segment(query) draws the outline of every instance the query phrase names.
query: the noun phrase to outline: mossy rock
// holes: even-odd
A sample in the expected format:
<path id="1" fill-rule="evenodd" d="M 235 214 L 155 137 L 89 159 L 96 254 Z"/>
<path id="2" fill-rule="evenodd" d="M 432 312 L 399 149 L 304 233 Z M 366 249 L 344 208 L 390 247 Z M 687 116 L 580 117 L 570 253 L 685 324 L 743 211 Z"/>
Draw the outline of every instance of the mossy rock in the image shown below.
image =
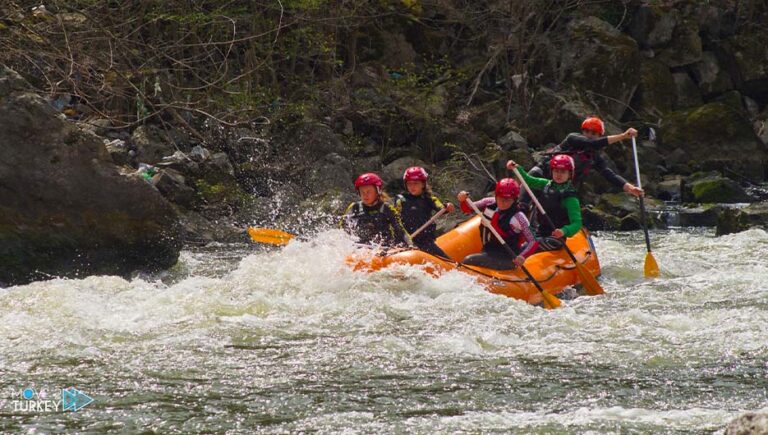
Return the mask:
<path id="1" fill-rule="evenodd" d="M 199 179 L 195 181 L 195 187 L 199 197 L 206 205 L 231 205 L 237 207 L 249 200 L 249 197 L 234 180 L 219 180 Z"/>
<path id="2" fill-rule="evenodd" d="M 745 109 L 742 100 L 742 96 L 737 90 L 732 90 L 721 95 L 714 99 L 713 102 L 721 103 L 728 106 L 737 112 L 741 112 Z"/>
<path id="3" fill-rule="evenodd" d="M 665 118 L 661 137 L 665 148 L 669 150 L 679 148 L 692 157 L 692 167 L 726 168 L 753 179 L 762 180 L 765 176 L 765 166 L 768 161 L 768 150 L 756 139 L 751 123 L 744 117 L 742 112 L 722 102 L 714 102 L 693 109 L 669 113 Z"/>
<path id="4" fill-rule="evenodd" d="M 753 139 L 752 127 L 740 114 L 727 104 L 717 102 L 707 104 L 690 110 L 674 112 L 667 115 L 664 132 L 664 142 L 670 146 L 677 146 L 684 147 L 690 144 L 716 144 L 720 141 L 738 139 Z"/>
<path id="5" fill-rule="evenodd" d="M 736 209 L 725 208 L 717 215 L 716 236 L 720 236 L 728 234 L 741 232 L 750 228 L 750 220 L 748 214 L 740 210 Z"/>
<path id="6" fill-rule="evenodd" d="M 667 112 L 671 111 L 676 101 L 676 86 L 674 78 L 668 67 L 663 63 L 653 60 L 645 60 L 641 66 L 641 81 L 637 97 L 640 104 L 641 110 L 655 112 Z"/>
<path id="7" fill-rule="evenodd" d="M 682 226 L 701 227 L 712 227 L 716 225 L 718 213 L 724 208 L 722 205 L 714 204 L 695 204 L 687 203 L 678 211 L 679 223 Z"/>
<path id="8" fill-rule="evenodd" d="M 683 201 L 698 203 L 733 203 L 750 202 L 751 199 L 740 185 L 734 181 L 723 177 L 714 172 L 705 175 L 699 173 L 694 175 L 685 181 L 685 185 L 683 191 Z"/>
<path id="9" fill-rule="evenodd" d="M 608 213 L 622 218 L 633 212 L 638 211 L 638 204 L 634 197 L 622 192 L 623 193 L 607 193 L 600 196 L 600 200 L 597 207 Z"/>
<path id="10" fill-rule="evenodd" d="M 583 225 L 591 231 L 614 230 L 619 230 L 621 226 L 621 220 L 620 218 L 593 207 L 587 207 L 582 210 L 582 215 Z"/>

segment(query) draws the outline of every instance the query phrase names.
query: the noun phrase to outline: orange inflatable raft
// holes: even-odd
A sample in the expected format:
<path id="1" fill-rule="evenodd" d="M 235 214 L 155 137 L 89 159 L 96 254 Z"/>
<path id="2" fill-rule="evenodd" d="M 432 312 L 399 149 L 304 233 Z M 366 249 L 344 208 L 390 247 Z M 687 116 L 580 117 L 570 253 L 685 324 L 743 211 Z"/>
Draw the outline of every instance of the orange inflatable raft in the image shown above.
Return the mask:
<path id="1" fill-rule="evenodd" d="M 464 265 L 459 262 L 467 255 L 480 252 L 482 247 L 479 232 L 480 218 L 476 216 L 439 237 L 436 242 L 451 259 L 445 259 L 417 250 L 407 250 L 381 256 L 374 255 L 370 252 L 351 255 L 346 261 L 356 270 L 376 271 L 397 264 L 421 265 L 427 272 L 436 276 L 446 271 L 457 269 L 473 276 L 491 292 L 527 301 L 532 304 L 542 303 L 542 298 L 535 286 L 520 269 L 499 270 Z M 580 284 L 580 278 L 573 263 L 565 251 L 561 250 L 537 253 L 527 259 L 524 265 L 547 293 L 557 295 L 568 287 Z M 581 264 L 596 277 L 600 275 L 600 264 L 587 230 L 583 229 L 578 234 L 567 239 L 567 244 Z"/>

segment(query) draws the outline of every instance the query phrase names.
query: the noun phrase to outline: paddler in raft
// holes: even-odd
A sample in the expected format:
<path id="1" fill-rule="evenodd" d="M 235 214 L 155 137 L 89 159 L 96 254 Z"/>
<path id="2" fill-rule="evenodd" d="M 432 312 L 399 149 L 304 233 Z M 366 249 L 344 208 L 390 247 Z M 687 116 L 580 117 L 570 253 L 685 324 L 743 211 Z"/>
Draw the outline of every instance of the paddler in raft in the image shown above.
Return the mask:
<path id="1" fill-rule="evenodd" d="M 407 192 L 397 196 L 395 206 L 399 213 L 405 228 L 410 235 L 429 221 L 433 214 L 445 208 L 448 213 L 454 212 L 455 208 L 452 203 L 443 204 L 438 197 L 434 195 L 428 184 L 428 174 L 423 167 L 413 166 L 404 171 L 403 180 Z M 436 236 L 436 224 L 432 223 L 413 238 L 413 242 L 420 250 L 439 257 L 450 258 L 435 242 Z"/>
<path id="2" fill-rule="evenodd" d="M 513 160 L 507 161 L 506 168 L 511 171 L 518 167 L 521 176 L 532 190 L 541 192 L 535 195 L 550 219 L 537 213 L 537 239 L 539 243 L 539 251 L 557 250 L 563 247 L 565 238 L 571 237 L 579 232 L 582 227 L 582 218 L 579 201 L 576 190 L 572 183 L 575 167 L 574 159 L 570 155 L 560 154 L 552 157 L 548 165 L 552 176 L 552 180 L 531 176 Z M 550 226 L 550 220 L 554 226 Z"/>
<path id="3" fill-rule="evenodd" d="M 604 122 L 596 116 L 592 116 L 585 119 L 581 125 L 581 133 L 571 133 L 559 144 L 547 151 L 545 159 L 530 169 L 528 173 L 533 176 L 543 178 L 551 177 L 549 161 L 553 155 L 565 154 L 573 157 L 575 168 L 572 183 L 577 189 L 581 182 L 592 169 L 604 177 L 607 181 L 631 195 L 638 197 L 644 194 L 644 190 L 629 182 L 607 166 L 606 160 L 601 156 L 600 151 L 609 145 L 637 136 L 638 132 L 633 127 L 620 134 L 605 136 L 605 129 Z M 531 203 L 524 191 L 521 201 L 522 207 L 526 209 Z"/>
<path id="4" fill-rule="evenodd" d="M 360 197 L 361 201 L 350 203 L 341 221 L 341 227 L 348 233 L 357 237 L 360 243 L 380 246 L 385 248 L 398 247 L 411 247 L 413 243 L 408 235 L 396 210 L 388 201 L 389 197 L 383 190 L 383 181 L 376 173 L 364 173 L 355 180 L 354 185 Z"/>
<path id="5" fill-rule="evenodd" d="M 516 254 L 514 258 L 510 256 L 492 233 L 484 226 L 480 226 L 480 234 L 483 245 L 482 252 L 466 256 L 461 262 L 465 264 L 499 270 L 508 270 L 523 264 L 526 258 L 536 252 L 538 244 L 530 228 L 528 220 L 524 214 L 518 210 L 517 205 L 520 189 L 516 181 L 510 178 L 505 178 L 498 181 L 495 188 L 495 196 L 481 199 L 473 203 L 490 220 L 492 225 Z M 465 191 L 461 191 L 457 196 L 463 212 L 469 214 L 474 212 L 467 202 L 469 194 Z"/>

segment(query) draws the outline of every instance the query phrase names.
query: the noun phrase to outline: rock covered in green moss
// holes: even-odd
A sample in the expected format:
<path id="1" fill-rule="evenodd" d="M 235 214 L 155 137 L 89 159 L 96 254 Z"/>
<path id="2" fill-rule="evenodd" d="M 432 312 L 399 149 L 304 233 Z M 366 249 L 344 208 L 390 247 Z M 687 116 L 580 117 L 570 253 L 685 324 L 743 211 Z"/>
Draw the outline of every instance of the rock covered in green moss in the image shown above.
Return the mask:
<path id="1" fill-rule="evenodd" d="M 768 152 L 763 144 L 756 139 L 752 126 L 742 113 L 723 103 L 710 103 L 693 109 L 674 112 L 667 115 L 660 131 L 664 147 L 668 150 L 679 148 L 686 152 L 698 167 L 724 167 L 755 179 L 763 179 L 765 166 L 768 161 Z"/>
<path id="2" fill-rule="evenodd" d="M 718 172 L 711 172 L 709 173 L 698 173 L 693 175 L 685 180 L 683 192 L 683 201 L 687 202 L 704 203 L 735 203 L 750 202 L 751 198 L 738 183 L 728 178 L 722 177 Z"/>
<path id="3" fill-rule="evenodd" d="M 718 236 L 744 231 L 750 228 L 750 224 L 748 215 L 739 209 L 725 208 L 717 215 L 716 234 Z"/>

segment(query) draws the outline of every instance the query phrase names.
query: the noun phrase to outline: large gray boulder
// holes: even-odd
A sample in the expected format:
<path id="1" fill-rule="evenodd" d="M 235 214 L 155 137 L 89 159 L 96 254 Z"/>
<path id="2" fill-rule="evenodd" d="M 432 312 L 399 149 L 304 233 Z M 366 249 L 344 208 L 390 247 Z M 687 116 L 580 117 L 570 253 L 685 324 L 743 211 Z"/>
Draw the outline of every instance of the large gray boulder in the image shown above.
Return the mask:
<path id="1" fill-rule="evenodd" d="M 692 65 L 692 71 L 695 78 L 702 93 L 706 96 L 723 93 L 733 88 L 730 76 L 720 67 L 720 63 L 713 52 L 707 51 L 703 53 L 700 61 Z"/>
<path id="2" fill-rule="evenodd" d="M 751 124 L 745 117 L 743 113 L 727 104 L 718 102 L 704 105 L 694 109 L 669 113 L 665 118 L 660 131 L 664 148 L 670 152 L 676 148 L 682 149 L 700 169 L 708 170 L 715 169 L 734 171 L 750 179 L 761 180 L 765 178 L 765 168 L 768 163 L 768 151 L 763 143 L 756 137 Z"/>
<path id="3" fill-rule="evenodd" d="M 667 66 L 662 63 L 652 59 L 649 59 L 642 62 L 641 69 L 641 82 L 638 91 L 638 99 L 641 110 L 654 114 L 658 114 L 670 111 L 676 103 L 676 93 L 677 87 L 675 79 Z"/>
<path id="4" fill-rule="evenodd" d="M 74 125 L 60 118 L 44 99 L 34 94 L 13 92 L 0 100 L 0 281 L 16 284 L 54 276 L 80 276 L 90 274 L 127 274 L 135 270 L 153 270 L 166 268 L 176 263 L 181 245 L 177 217 L 169 203 L 148 183 L 139 177 L 122 175 L 113 163 L 102 141 L 96 137 L 78 130 Z"/>
<path id="5" fill-rule="evenodd" d="M 768 48 L 768 32 L 760 30 L 733 36 L 730 40 L 724 41 L 718 54 L 723 58 L 723 67 L 728 69 L 736 87 L 745 95 L 761 97 L 768 94 Z"/>
<path id="6" fill-rule="evenodd" d="M 595 17 L 588 17 L 575 20 L 568 25 L 565 45 L 562 50 L 560 81 L 571 81 L 592 100 L 598 103 L 608 114 L 617 119 L 621 118 L 637 88 L 640 81 L 640 72 L 638 67 L 641 57 L 635 40 L 619 31 L 608 23 Z"/>
<path id="7" fill-rule="evenodd" d="M 678 109 L 682 109 L 700 106 L 704 103 L 699 89 L 688 72 L 676 72 L 672 74 L 675 87 L 675 107 Z"/>
<path id="8" fill-rule="evenodd" d="M 738 183 L 715 172 L 708 173 L 696 173 L 686 179 L 682 191 L 682 200 L 685 202 L 702 203 L 739 203 L 752 202 L 753 200 Z"/>
<path id="9" fill-rule="evenodd" d="M 681 20 L 680 12 L 676 9 L 670 8 L 666 8 L 650 5 L 643 5 L 632 15 L 627 31 L 637 42 L 641 48 L 650 48 L 664 46 L 668 44 L 672 41 L 673 33 L 676 27 Z"/>
<path id="10" fill-rule="evenodd" d="M 699 32 L 699 27 L 695 20 L 691 19 L 682 22 L 675 27 L 671 43 L 665 47 L 659 50 L 658 59 L 671 68 L 685 66 L 697 62 L 701 60 L 703 47 Z"/>

